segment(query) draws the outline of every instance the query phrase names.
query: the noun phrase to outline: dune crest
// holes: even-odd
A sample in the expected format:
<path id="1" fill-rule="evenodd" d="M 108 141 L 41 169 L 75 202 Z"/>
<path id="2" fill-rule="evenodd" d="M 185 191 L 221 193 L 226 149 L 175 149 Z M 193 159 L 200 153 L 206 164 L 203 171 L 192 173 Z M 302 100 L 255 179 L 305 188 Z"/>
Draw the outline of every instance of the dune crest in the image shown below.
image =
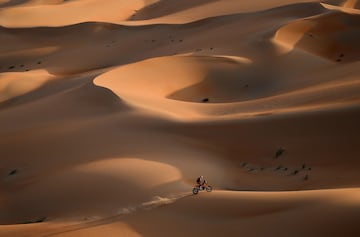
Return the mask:
<path id="1" fill-rule="evenodd" d="M 328 59 L 334 61 L 355 61 L 359 60 L 359 55 L 360 49 L 356 43 L 359 39 L 359 30 L 356 23 L 360 23 L 360 16 L 337 12 L 331 12 L 305 19 L 298 20 L 280 28 L 276 33 L 274 40 L 276 42 L 286 46 L 291 50 L 295 48 L 299 48 L 306 51 Z"/>

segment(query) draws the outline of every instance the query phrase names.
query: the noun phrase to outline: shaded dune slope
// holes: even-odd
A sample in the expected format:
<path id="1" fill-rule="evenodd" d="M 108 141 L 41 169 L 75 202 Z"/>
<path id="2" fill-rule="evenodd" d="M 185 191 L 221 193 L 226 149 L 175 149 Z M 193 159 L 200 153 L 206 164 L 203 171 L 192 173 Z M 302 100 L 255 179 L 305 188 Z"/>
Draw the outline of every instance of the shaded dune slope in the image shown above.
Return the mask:
<path id="1" fill-rule="evenodd" d="M 193 8 L 199 5 L 206 4 L 210 4 L 208 3 L 219 1 L 217 0 L 202 0 L 186 1 L 166 0 L 162 0 L 146 6 L 145 7 L 141 9 L 136 11 L 129 19 L 130 20 L 145 20 L 159 17 L 171 14 L 180 11 Z"/>

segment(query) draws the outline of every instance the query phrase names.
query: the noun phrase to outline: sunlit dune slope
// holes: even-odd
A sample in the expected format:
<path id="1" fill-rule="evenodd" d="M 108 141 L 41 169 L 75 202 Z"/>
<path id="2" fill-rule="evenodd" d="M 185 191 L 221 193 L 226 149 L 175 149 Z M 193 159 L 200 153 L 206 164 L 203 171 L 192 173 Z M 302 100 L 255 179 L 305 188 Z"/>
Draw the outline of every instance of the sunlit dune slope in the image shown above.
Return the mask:
<path id="1" fill-rule="evenodd" d="M 11 2 L 0 4 L 0 13 L 2 17 L 0 19 L 0 25 L 8 27 L 22 27 L 45 26 L 61 26 L 91 21 L 106 22 L 115 22 L 125 20 L 133 14 L 135 9 L 141 8 L 154 1 L 150 0 L 144 2 L 143 0 L 133 0 L 129 1 L 125 0 L 107 0 L 106 3 L 95 0 L 76 0 L 74 1 L 18 1 L 20 4 L 12 4 Z M 64 12 L 66 12 L 66 16 L 64 18 Z"/>

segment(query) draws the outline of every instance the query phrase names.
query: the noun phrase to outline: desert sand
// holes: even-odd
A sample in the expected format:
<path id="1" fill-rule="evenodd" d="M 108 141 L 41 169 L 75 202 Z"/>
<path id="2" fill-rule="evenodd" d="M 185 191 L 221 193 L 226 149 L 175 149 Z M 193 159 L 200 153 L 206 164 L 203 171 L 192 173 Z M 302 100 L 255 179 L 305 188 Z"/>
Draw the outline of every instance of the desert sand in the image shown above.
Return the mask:
<path id="1" fill-rule="evenodd" d="M 131 237 L 192 236 L 315 236 L 360 236 L 360 0 L 307 1 L 303 0 L 111 0 L 0 0 L 0 237 L 64 237 L 127 236 Z M 192 188 L 198 175 L 204 175 L 215 190 L 192 195 Z"/>

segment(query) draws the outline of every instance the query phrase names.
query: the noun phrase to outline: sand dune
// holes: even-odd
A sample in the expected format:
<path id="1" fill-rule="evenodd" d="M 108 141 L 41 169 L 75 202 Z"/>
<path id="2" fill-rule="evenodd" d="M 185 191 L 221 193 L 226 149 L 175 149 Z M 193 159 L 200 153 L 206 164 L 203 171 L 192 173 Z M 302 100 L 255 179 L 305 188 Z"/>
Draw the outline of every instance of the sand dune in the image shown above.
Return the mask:
<path id="1" fill-rule="evenodd" d="M 322 1 L 323 3 L 335 6 L 345 7 L 346 8 L 350 8 L 359 9 L 360 7 L 360 2 L 357 0 L 325 0 L 327 1 Z"/>
<path id="2" fill-rule="evenodd" d="M 42 70 L 35 71 L 24 73 L 3 73 L 0 78 L 0 91 L 1 96 L 0 98 L 0 102 L 6 101 L 30 92 L 40 87 L 48 81 L 52 77 L 48 73 Z"/>
<path id="3" fill-rule="evenodd" d="M 283 27 L 278 30 L 275 36 L 275 41 L 288 47 L 292 48 L 296 47 L 337 62 L 348 61 L 355 61 L 359 60 L 359 55 L 360 49 L 357 43 L 358 37 L 358 26 L 360 22 L 360 15 L 352 15 L 340 12 L 329 12 L 304 20 L 298 20 Z"/>
<path id="4" fill-rule="evenodd" d="M 265 10 L 278 7 L 287 4 L 309 2 L 314 2 L 309 0 L 293 1 L 276 0 L 270 1 L 253 1 L 245 0 L 240 2 L 236 0 L 223 0 L 219 1 L 213 0 L 197 0 L 189 2 L 183 1 L 181 2 L 173 0 L 167 0 L 161 1 L 146 6 L 138 11 L 130 18 L 127 20 L 136 21 L 135 24 L 164 23 L 186 23 L 199 20 L 210 17 L 222 16 L 227 15 Z M 129 23 L 123 23 L 128 25 Z"/>
<path id="5" fill-rule="evenodd" d="M 321 4 L 326 8 L 332 10 L 334 10 L 351 14 L 360 14 L 360 6 L 358 1 L 354 0 L 343 1 L 339 0 L 334 0 L 336 1 L 323 1 Z"/>
<path id="6" fill-rule="evenodd" d="M 48 26 L 60 26 L 90 21 L 107 22 L 112 22 L 124 20 L 131 16 L 136 9 L 144 7 L 145 5 L 155 1 L 156 0 L 149 0 L 145 1 L 141 0 L 123 1 L 109 0 L 104 4 L 96 0 L 74 1 L 62 1 L 56 0 L 54 1 L 18 1 L 18 4 L 12 4 L 13 1 L 0 5 L 0 13 L 2 16 L 0 19 L 0 25 L 7 27 L 19 27 Z M 64 12 L 67 12 L 67 16 L 63 17 Z"/>
<path id="7" fill-rule="evenodd" d="M 200 197 L 184 197 L 174 202 L 167 203 L 157 208 L 148 210 L 139 210 L 133 214 L 115 215 L 106 219 L 99 219 L 70 225 L 62 222 L 50 224 L 47 229 L 41 228 L 41 224 L 28 227 L 28 233 L 34 233 L 44 236 L 96 236 L 101 235 L 148 236 L 171 235 L 176 236 L 193 235 L 200 235 L 215 236 L 219 233 L 230 235 L 237 233 L 248 235 L 263 236 L 272 233 L 281 236 L 293 235 L 296 229 L 295 236 L 310 235 L 330 235 L 334 236 L 343 235 L 356 236 L 360 232 L 352 228 L 359 216 L 359 207 L 356 199 L 359 195 L 359 189 L 342 189 L 338 190 L 330 190 L 299 192 L 267 193 L 257 192 L 253 193 L 247 192 L 230 192 L 222 191 Z M 316 222 L 307 223 L 302 220 L 315 212 L 319 214 Z M 13 235 L 17 233 L 9 227 L 2 227 L 3 231 Z M 345 193 L 349 198 L 342 198 Z M 199 224 L 203 228 L 196 228 Z M 263 228 L 255 228 L 260 225 Z"/>
<path id="8" fill-rule="evenodd" d="M 266 0 L 259 1 L 213 0 L 177 1 L 173 0 L 115 1 L 75 0 L 71 1 L 13 0 L 0 0 L 0 236 L 138 236 L 360 236 L 357 225 L 360 211 L 359 141 L 360 94 L 359 1 L 351 0 L 302 1 Z M 202 192 L 193 196 L 191 192 L 197 175 L 204 175 L 215 190 L 211 193 Z"/>

